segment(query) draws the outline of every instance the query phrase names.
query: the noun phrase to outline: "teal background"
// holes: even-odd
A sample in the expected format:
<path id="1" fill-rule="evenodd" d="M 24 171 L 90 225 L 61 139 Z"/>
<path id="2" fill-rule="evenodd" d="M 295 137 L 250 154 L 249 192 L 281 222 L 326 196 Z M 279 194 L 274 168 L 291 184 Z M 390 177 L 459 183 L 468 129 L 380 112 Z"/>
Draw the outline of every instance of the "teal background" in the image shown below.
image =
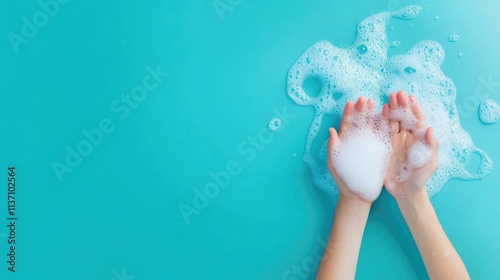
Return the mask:
<path id="1" fill-rule="evenodd" d="M 307 132 L 314 113 L 312 107 L 298 107 L 286 96 L 285 83 L 288 69 L 304 50 L 319 40 L 330 40 L 335 46 L 346 47 L 354 40 L 356 24 L 372 13 L 412 4 L 428 8 L 414 21 L 393 21 L 389 37 L 401 40 L 401 46 L 390 52 L 402 53 L 419 41 L 429 39 L 441 42 L 447 54 L 442 71 L 454 80 L 458 90 L 457 104 L 474 109 L 462 109 L 461 122 L 479 148 L 483 149 L 496 163 L 500 163 L 499 126 L 480 124 L 474 102 L 489 97 L 473 95 L 482 77 L 500 81 L 498 0 L 486 0 L 459 2 L 448 0 L 436 3 L 429 1 L 285 1 L 243 0 L 220 19 L 211 1 L 73 1 L 61 6 L 57 14 L 15 53 L 8 39 L 9 32 L 20 34 L 24 16 L 30 19 L 41 8 L 36 1 L 0 1 L 0 153 L 0 179 L 5 182 L 0 195 L 0 279 L 128 279 L 115 276 L 124 270 L 137 280 L 152 279 L 295 279 L 285 277 L 285 272 L 314 254 L 318 238 L 327 240 L 334 211 L 329 198 L 313 186 L 309 171 L 301 160 Z M 473 279 L 498 279 L 500 256 L 500 187 L 500 171 L 496 166 L 486 180 L 466 182 L 452 179 L 432 201 L 444 228 L 464 261 Z M 385 191 L 372 208 L 359 257 L 357 279 L 427 279 L 425 269 L 416 248 L 393 200 Z M 64 163 L 67 145 L 74 148 L 84 137 L 80 131 L 95 129 L 103 118 L 112 119 L 115 129 L 59 183 L 51 165 L 55 161 Z M 186 225 L 178 208 L 181 203 L 192 205 L 193 188 L 202 189 L 211 179 L 208 173 L 223 170 L 231 159 L 237 161 L 242 171 Z M 15 164 L 17 171 L 18 257 L 16 274 L 8 272 L 6 261 L 6 190 L 7 168 Z M 171 74 L 122 120 L 109 108 L 112 102 L 142 82 L 147 65 Z M 238 146 L 267 127 L 275 109 L 282 110 L 285 105 L 288 113 L 295 115 L 251 161 L 247 162 L 249 155 L 238 153 Z M 500 103 L 500 87 L 496 86 L 487 95 Z M 454 44 L 446 40 L 453 33 L 462 38 Z"/>

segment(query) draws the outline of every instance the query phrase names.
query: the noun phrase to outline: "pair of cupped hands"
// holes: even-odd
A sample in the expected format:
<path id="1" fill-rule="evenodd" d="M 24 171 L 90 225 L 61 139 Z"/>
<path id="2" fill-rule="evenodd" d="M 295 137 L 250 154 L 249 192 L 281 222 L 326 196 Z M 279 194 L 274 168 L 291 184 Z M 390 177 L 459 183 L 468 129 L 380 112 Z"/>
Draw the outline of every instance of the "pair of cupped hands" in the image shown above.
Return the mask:
<path id="1" fill-rule="evenodd" d="M 391 117 L 391 111 L 402 109 L 411 111 L 416 121 L 415 127 L 420 128 L 426 128 L 425 120 L 417 100 L 414 96 L 408 96 L 405 92 L 401 92 L 390 94 L 389 100 L 389 104 L 384 104 L 382 112 L 382 120 L 389 125 L 390 135 L 392 150 L 387 167 L 384 181 L 384 185 L 390 194 L 397 199 L 402 197 L 406 198 L 410 198 L 416 194 L 424 192 L 426 184 L 437 167 L 438 163 L 438 142 L 434 136 L 434 132 L 432 127 L 428 127 L 423 135 L 423 139 L 431 148 L 432 153 L 431 158 L 428 163 L 421 167 L 414 169 L 409 177 L 404 182 L 397 179 L 400 173 L 400 169 L 408 160 L 408 150 L 415 142 L 419 140 L 416 131 L 407 130 L 401 122 Z M 354 113 L 360 114 L 363 119 L 367 122 L 373 122 L 374 101 L 360 97 L 356 103 L 349 101 L 345 106 L 338 133 L 334 128 L 330 128 L 330 138 L 328 142 L 328 167 L 338 186 L 340 191 L 340 195 L 352 201 L 371 204 L 371 201 L 352 191 L 340 177 L 332 163 L 332 149 L 342 135 L 348 133 L 351 129 L 355 129 L 356 124 L 352 123 Z"/>

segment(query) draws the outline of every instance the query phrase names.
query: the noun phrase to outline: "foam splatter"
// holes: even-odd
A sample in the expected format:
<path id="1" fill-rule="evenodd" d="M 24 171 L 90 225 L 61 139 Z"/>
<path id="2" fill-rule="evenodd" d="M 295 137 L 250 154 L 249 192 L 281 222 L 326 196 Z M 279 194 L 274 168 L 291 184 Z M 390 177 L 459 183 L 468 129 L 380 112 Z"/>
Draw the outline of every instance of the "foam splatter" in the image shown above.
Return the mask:
<path id="1" fill-rule="evenodd" d="M 482 102 L 479 107 L 479 117 L 482 122 L 486 124 L 492 124 L 498 122 L 500 119 L 500 105 L 498 104 L 494 101 L 490 99 L 487 99 Z"/>
<path id="2" fill-rule="evenodd" d="M 316 112 L 308 133 L 303 159 L 310 168 L 316 185 L 323 190 L 335 201 L 338 195 L 338 190 L 327 168 L 327 158 L 326 139 L 318 139 L 318 132 L 325 130 L 329 123 L 321 127 L 324 115 L 336 115 L 339 119 L 345 103 L 350 100 L 355 100 L 361 96 L 375 100 L 378 109 L 387 102 L 389 94 L 401 90 L 416 96 L 425 115 L 427 124 L 434 127 L 436 138 L 440 141 L 439 167 L 426 186 L 428 194 L 432 197 L 439 192 L 448 180 L 455 177 L 466 180 L 483 179 L 490 171 L 493 164 L 487 154 L 475 147 L 469 134 L 460 126 L 458 111 L 455 104 L 456 89 L 452 80 L 444 75 L 440 67 L 446 55 L 441 45 L 434 41 L 422 41 L 413 46 L 406 54 L 388 57 L 387 53 L 390 46 L 386 32 L 386 23 L 391 17 L 406 20 L 416 18 L 422 7 L 412 5 L 395 12 L 387 12 L 374 15 L 362 21 L 357 28 L 357 37 L 351 46 L 345 49 L 336 47 L 327 41 L 320 41 L 309 48 L 298 58 L 289 71 L 287 82 L 287 92 L 290 98 L 299 105 L 315 107 Z M 302 86 L 307 77 L 317 79 L 321 84 L 320 93 L 315 96 L 308 96 Z M 470 174 L 465 167 L 472 153 L 481 155 L 481 162 L 477 174 Z"/>

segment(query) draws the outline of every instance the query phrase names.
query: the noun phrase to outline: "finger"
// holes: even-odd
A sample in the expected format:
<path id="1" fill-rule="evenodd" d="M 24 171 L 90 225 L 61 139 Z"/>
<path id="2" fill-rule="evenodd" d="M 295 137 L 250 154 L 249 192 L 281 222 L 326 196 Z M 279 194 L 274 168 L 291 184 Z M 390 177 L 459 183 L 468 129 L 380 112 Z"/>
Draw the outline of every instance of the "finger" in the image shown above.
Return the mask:
<path id="1" fill-rule="evenodd" d="M 390 119 L 389 123 L 390 127 L 390 134 L 393 135 L 394 135 L 400 132 L 401 128 L 400 122 L 396 120 Z"/>
<path id="2" fill-rule="evenodd" d="M 409 132 L 407 130 L 403 129 L 401 129 L 399 133 L 401 143 L 407 143 L 407 140 Z"/>
<path id="3" fill-rule="evenodd" d="M 394 94 L 394 93 L 390 95 L 389 101 L 390 109 L 392 110 L 396 110 L 398 107 L 398 103 L 397 94 Z"/>
<path id="4" fill-rule="evenodd" d="M 399 106 L 404 107 L 402 108 L 407 108 L 409 104 L 409 101 L 407 96 L 405 92 L 403 91 L 399 91 L 397 95 L 397 99 Z"/>
<path id="5" fill-rule="evenodd" d="M 354 110 L 354 104 L 352 101 L 348 101 L 344 109 L 341 122 L 340 124 L 339 133 L 341 135 L 347 131 L 352 121 L 352 117 Z"/>
<path id="6" fill-rule="evenodd" d="M 367 122 L 372 128 L 374 124 L 374 119 L 375 118 L 374 113 L 374 101 L 371 99 L 370 98 L 367 102 L 368 111 L 367 114 L 366 119 L 367 117 Z"/>
<path id="7" fill-rule="evenodd" d="M 331 158 L 331 155 L 332 149 L 337 142 L 338 140 L 338 136 L 337 132 L 334 128 L 330 128 L 329 130 L 330 136 L 328 143 L 328 150 L 329 158 Z"/>
<path id="8" fill-rule="evenodd" d="M 382 117 L 387 120 L 389 119 L 390 113 L 390 105 L 388 104 L 384 104 L 383 108 L 382 109 Z"/>
<path id="9" fill-rule="evenodd" d="M 371 99 L 369 99 L 368 102 L 367 101 L 369 111 L 373 111 L 374 109 L 374 101 Z"/>
<path id="10" fill-rule="evenodd" d="M 363 112 L 364 109 L 366 104 L 366 99 L 363 97 L 359 97 L 358 101 L 356 102 L 355 107 L 356 111 L 360 113 Z"/>
<path id="11" fill-rule="evenodd" d="M 417 129 L 423 128 L 425 125 L 425 118 L 420 108 L 420 106 L 415 96 L 411 95 L 409 98 L 410 102 L 410 106 L 414 115 L 417 119 L 416 125 Z"/>
<path id="12" fill-rule="evenodd" d="M 438 164 L 439 142 L 438 141 L 435 137 L 434 134 L 434 129 L 431 127 L 429 127 L 426 132 L 425 137 L 425 141 L 429 144 L 430 144 L 432 151 L 432 156 L 431 161 L 434 166 L 434 168 L 436 168 Z"/>
<path id="13" fill-rule="evenodd" d="M 431 146 L 433 150 L 437 150 L 439 146 L 439 142 L 437 140 L 434 135 L 434 129 L 433 127 L 429 127 L 426 131 L 425 136 L 425 141 Z"/>

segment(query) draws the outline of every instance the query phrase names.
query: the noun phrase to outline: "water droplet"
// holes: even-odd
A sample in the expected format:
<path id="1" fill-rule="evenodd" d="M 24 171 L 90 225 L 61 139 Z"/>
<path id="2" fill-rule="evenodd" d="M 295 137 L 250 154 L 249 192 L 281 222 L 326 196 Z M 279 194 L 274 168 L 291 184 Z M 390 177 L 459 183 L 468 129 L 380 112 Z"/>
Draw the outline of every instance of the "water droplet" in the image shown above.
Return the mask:
<path id="1" fill-rule="evenodd" d="M 460 38 L 460 36 L 455 34 L 456 35 L 451 35 L 448 37 L 448 41 L 451 42 L 455 42 L 459 40 Z"/>
<path id="2" fill-rule="evenodd" d="M 458 57 L 462 57 L 463 55 L 463 53 L 461 52 L 459 52 Z"/>
<path id="3" fill-rule="evenodd" d="M 394 26 L 391 26 L 389 30 L 391 31 L 394 30 Z"/>
<path id="4" fill-rule="evenodd" d="M 297 154 L 296 153 L 292 153 L 291 156 L 292 158 L 296 158 Z"/>
<path id="5" fill-rule="evenodd" d="M 447 251 L 444 252 L 442 258 L 443 256 L 443 260 L 446 260 L 451 254 L 451 252 Z"/>
<path id="6" fill-rule="evenodd" d="M 274 117 L 276 118 L 271 119 L 268 124 L 268 130 L 271 132 L 273 132 L 277 130 L 281 127 L 282 121 L 278 118 Z"/>
<path id="7" fill-rule="evenodd" d="M 435 254 L 437 253 L 433 252 L 430 254 L 434 257 L 437 255 Z"/>
<path id="8" fill-rule="evenodd" d="M 366 45 L 362 44 L 363 45 L 359 45 L 357 49 L 357 50 L 359 54 L 363 54 L 367 53 L 368 49 Z"/>
<path id="9" fill-rule="evenodd" d="M 409 74 L 412 74 L 416 72 L 416 69 L 415 69 L 411 67 L 406 67 L 404 71 Z"/>
<path id="10" fill-rule="evenodd" d="M 437 21 L 441 18 L 439 16 L 435 16 L 434 19 L 436 21 Z"/>

